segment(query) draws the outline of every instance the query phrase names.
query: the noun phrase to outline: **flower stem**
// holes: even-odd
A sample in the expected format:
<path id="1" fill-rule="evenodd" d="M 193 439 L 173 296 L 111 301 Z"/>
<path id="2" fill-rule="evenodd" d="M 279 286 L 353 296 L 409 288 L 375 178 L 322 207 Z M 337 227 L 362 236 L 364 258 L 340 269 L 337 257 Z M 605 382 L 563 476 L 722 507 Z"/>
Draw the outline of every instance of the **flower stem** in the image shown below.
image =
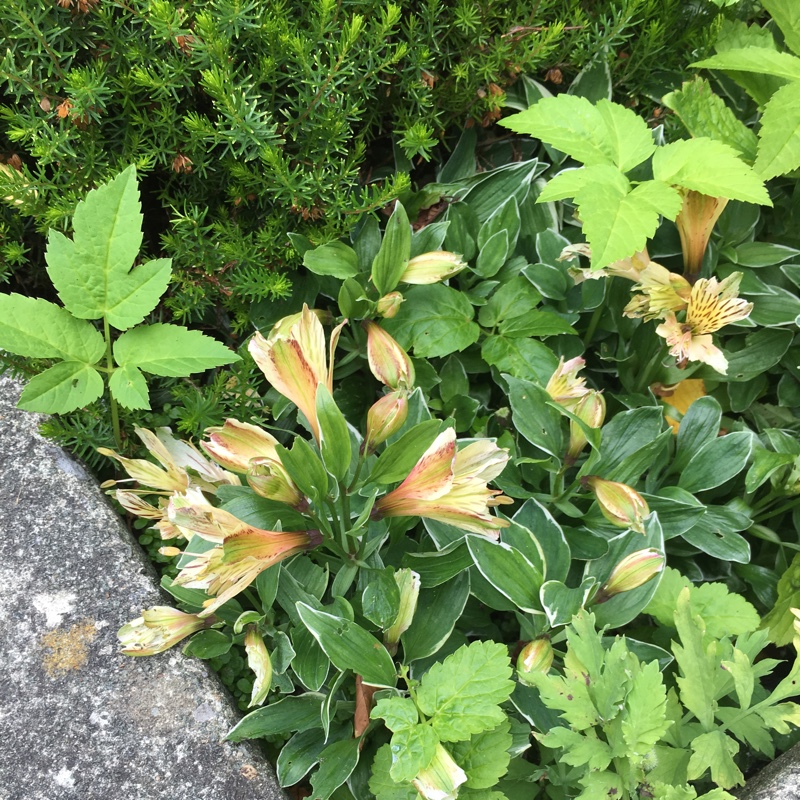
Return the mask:
<path id="1" fill-rule="evenodd" d="M 117 403 L 109 387 L 109 398 L 113 431 L 116 444 L 119 451 L 123 450 L 118 408 Z M 109 380 L 114 369 L 112 351 L 112 344 L 108 319 L 104 316 L 103 320 L 104 330 L 104 336 L 106 344 L 106 364 L 109 376 Z"/>

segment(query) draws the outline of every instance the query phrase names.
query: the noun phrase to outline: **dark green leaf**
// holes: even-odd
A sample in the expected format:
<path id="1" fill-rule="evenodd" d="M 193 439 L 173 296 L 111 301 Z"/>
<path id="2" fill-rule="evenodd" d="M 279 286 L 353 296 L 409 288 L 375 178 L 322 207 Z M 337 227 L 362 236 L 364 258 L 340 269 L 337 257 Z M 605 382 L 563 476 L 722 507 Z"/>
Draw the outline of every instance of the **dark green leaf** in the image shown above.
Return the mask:
<path id="1" fill-rule="evenodd" d="M 335 241 L 307 251 L 303 255 L 303 264 L 313 273 L 323 276 L 332 276 L 342 280 L 354 277 L 359 272 L 358 256 L 352 248 L 341 242 Z"/>
<path id="2" fill-rule="evenodd" d="M 278 735 L 285 735 L 290 732 L 307 730 L 321 727 L 320 711 L 325 695 L 310 692 L 302 695 L 288 696 L 268 706 L 256 710 L 246 715 L 228 734 L 226 740 L 236 742 L 246 739 L 259 738 Z"/>
<path id="3" fill-rule="evenodd" d="M 233 643 L 229 635 L 219 630 L 206 630 L 198 633 L 193 636 L 183 650 L 184 654 L 202 659 L 211 659 L 227 653 L 231 648 Z"/>
<path id="4" fill-rule="evenodd" d="M 405 479 L 418 460 L 433 442 L 441 429 L 442 423 L 438 420 L 426 420 L 418 424 L 409 430 L 398 440 L 387 447 L 381 455 L 369 476 L 368 482 L 384 485 L 394 483 Z"/>
<path id="5" fill-rule="evenodd" d="M 564 446 L 560 414 L 548 405 L 550 398 L 546 392 L 534 383 L 517 379 L 509 375 L 503 375 L 509 387 L 509 395 L 513 416 L 514 425 L 522 436 L 537 447 L 559 459 L 564 455 Z"/>
<path id="6" fill-rule="evenodd" d="M 708 441 L 697 450 L 681 473 L 679 480 L 679 487 L 693 493 L 713 488 L 720 485 L 741 472 L 746 465 L 753 447 L 753 435 L 749 430 L 731 433 Z"/>
<path id="7" fill-rule="evenodd" d="M 309 800 L 328 800 L 337 788 L 347 780 L 355 768 L 359 758 L 359 740 L 354 738 L 332 743 L 325 747 L 320 754 L 319 761 L 320 766 L 311 779 L 312 790 Z"/>
<path id="8" fill-rule="evenodd" d="M 380 249 L 372 264 L 372 280 L 380 295 L 384 295 L 395 288 L 407 266 L 410 257 L 411 241 L 411 229 L 407 214 L 401 203 L 397 202 L 386 228 Z"/>

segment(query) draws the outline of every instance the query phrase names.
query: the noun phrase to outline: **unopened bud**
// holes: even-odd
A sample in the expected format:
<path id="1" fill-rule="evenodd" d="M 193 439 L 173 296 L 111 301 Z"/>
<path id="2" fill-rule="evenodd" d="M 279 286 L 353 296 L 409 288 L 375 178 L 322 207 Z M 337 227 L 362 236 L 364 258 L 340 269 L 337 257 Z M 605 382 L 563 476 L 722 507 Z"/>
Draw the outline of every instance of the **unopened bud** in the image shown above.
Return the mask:
<path id="1" fill-rule="evenodd" d="M 279 461 L 267 458 L 253 458 L 250 462 L 250 468 L 247 475 L 247 481 L 251 488 L 260 496 L 292 507 L 302 512 L 308 508 L 308 501 L 294 484 Z"/>
<path id="2" fill-rule="evenodd" d="M 271 686 L 273 670 L 270 657 L 263 639 L 259 634 L 255 626 L 248 626 L 244 641 L 249 668 L 253 671 L 256 677 L 252 689 L 251 698 L 248 708 L 262 704 L 268 695 Z"/>
<path id="3" fill-rule="evenodd" d="M 467 775 L 453 759 L 449 753 L 441 744 L 437 743 L 434 758 L 426 768 L 420 771 L 412 783 L 420 795 L 427 800 L 455 800 L 458 794 L 458 787 L 467 781 Z"/>
<path id="4" fill-rule="evenodd" d="M 420 575 L 410 569 L 405 568 L 396 571 L 394 575 L 400 594 L 400 602 L 397 616 L 393 624 L 385 631 L 384 642 L 391 653 L 395 652 L 401 635 L 406 631 L 411 624 L 416 609 L 420 586 Z"/>
<path id="5" fill-rule="evenodd" d="M 554 658 L 554 652 L 549 640 L 545 638 L 540 638 L 529 642 L 520 653 L 517 660 L 517 673 L 521 682 L 531 685 L 532 681 L 530 676 L 534 674 L 546 674 L 552 665 Z"/>
<path id="6" fill-rule="evenodd" d="M 601 603 L 622 592 L 627 592 L 642 586 L 662 571 L 665 564 L 665 556 L 653 547 L 633 552 L 621 560 L 614 568 L 608 579 L 600 588 L 594 598 L 595 605 Z"/>
<path id="7" fill-rule="evenodd" d="M 382 297 L 377 301 L 376 310 L 380 316 L 389 319 L 394 317 L 398 311 L 405 298 L 400 292 L 395 291 L 387 294 Z"/>
<path id="8" fill-rule="evenodd" d="M 591 390 L 589 393 L 580 398 L 572 411 L 583 423 L 592 428 L 600 428 L 604 422 L 606 410 L 605 400 L 601 392 Z M 587 443 L 586 435 L 579 425 L 574 421 L 570 419 L 570 437 L 567 457 L 568 463 L 574 463 Z"/>
<path id="9" fill-rule="evenodd" d="M 209 441 L 200 443 L 203 450 L 220 465 L 227 469 L 242 473 L 248 472 L 251 458 L 268 458 L 277 459 L 276 451 L 277 439 L 266 431 L 254 425 L 228 418 L 222 427 L 212 427 L 205 429 Z"/>
<path id="10" fill-rule="evenodd" d="M 369 410 L 367 416 L 367 431 L 363 446 L 363 451 L 370 455 L 378 446 L 400 429 L 406 420 L 408 412 L 408 401 L 405 391 L 395 391 L 380 398 Z"/>
<path id="11" fill-rule="evenodd" d="M 371 321 L 366 321 L 362 323 L 368 334 L 367 351 L 370 370 L 378 380 L 393 389 L 409 389 L 413 387 L 415 375 L 413 366 L 408 355 L 393 338 L 382 328 L 377 324 Z"/>
<path id="12" fill-rule="evenodd" d="M 410 260 L 399 281 L 410 284 L 431 284 L 439 282 L 448 278 L 464 269 L 467 265 L 460 255 L 446 251 L 432 251 L 415 257 Z"/>
<path id="13" fill-rule="evenodd" d="M 594 493 L 602 514 L 610 523 L 618 527 L 631 529 L 644 535 L 643 521 L 650 513 L 648 505 L 638 492 L 626 484 L 606 480 L 593 475 L 582 480 Z"/>

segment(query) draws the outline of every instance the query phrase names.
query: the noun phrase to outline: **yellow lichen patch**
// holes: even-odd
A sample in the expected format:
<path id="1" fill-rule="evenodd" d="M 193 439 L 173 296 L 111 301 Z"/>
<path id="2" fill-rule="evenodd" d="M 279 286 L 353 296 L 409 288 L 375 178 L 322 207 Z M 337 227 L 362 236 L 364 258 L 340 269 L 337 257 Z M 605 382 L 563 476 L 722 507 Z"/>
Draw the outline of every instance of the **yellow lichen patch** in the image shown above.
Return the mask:
<path id="1" fill-rule="evenodd" d="M 704 381 L 700 379 L 686 379 L 675 385 L 669 387 L 661 385 L 652 387 L 656 394 L 662 398 L 667 407 L 665 411 L 665 419 L 676 435 L 681 423 L 668 413 L 673 409 L 679 413 L 682 419 L 693 402 L 706 394 Z"/>
<path id="2" fill-rule="evenodd" d="M 50 678 L 57 677 L 59 673 L 80 669 L 84 666 L 88 658 L 88 646 L 98 634 L 94 622 L 90 620 L 83 620 L 66 630 L 56 629 L 42 636 L 39 643 L 41 647 L 48 651 L 44 656 L 42 661 L 44 670 Z"/>

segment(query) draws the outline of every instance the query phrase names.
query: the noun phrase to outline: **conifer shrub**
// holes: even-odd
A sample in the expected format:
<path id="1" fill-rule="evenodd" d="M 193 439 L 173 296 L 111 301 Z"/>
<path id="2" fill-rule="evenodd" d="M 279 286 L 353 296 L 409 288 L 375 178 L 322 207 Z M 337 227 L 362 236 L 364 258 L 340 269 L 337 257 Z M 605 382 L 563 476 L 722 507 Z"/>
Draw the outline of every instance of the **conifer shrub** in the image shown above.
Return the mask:
<path id="1" fill-rule="evenodd" d="M 612 72 L 618 92 L 632 96 L 656 96 L 671 87 L 691 54 L 706 54 L 720 9 L 710 0 L 688 4 L 679 0 L 582 3 L 577 0 L 483 0 L 374 2 L 213 0 L 209 2 L 37 0 L 4 4 L 0 32 L 7 46 L 0 68 L 0 279 L 14 277 L 15 287 L 28 294 L 43 294 L 44 234 L 50 228 L 69 232 L 69 221 L 80 197 L 133 162 L 142 177 L 146 233 L 143 257 L 172 257 L 175 274 L 166 310 L 179 322 L 247 330 L 250 303 L 286 296 L 298 258 L 287 239 L 287 231 L 301 231 L 317 244 L 346 234 L 364 210 L 377 210 L 409 188 L 411 167 L 424 162 L 455 127 L 487 125 L 497 118 L 507 90 L 521 74 L 538 74 L 556 87 L 593 63 Z"/>

